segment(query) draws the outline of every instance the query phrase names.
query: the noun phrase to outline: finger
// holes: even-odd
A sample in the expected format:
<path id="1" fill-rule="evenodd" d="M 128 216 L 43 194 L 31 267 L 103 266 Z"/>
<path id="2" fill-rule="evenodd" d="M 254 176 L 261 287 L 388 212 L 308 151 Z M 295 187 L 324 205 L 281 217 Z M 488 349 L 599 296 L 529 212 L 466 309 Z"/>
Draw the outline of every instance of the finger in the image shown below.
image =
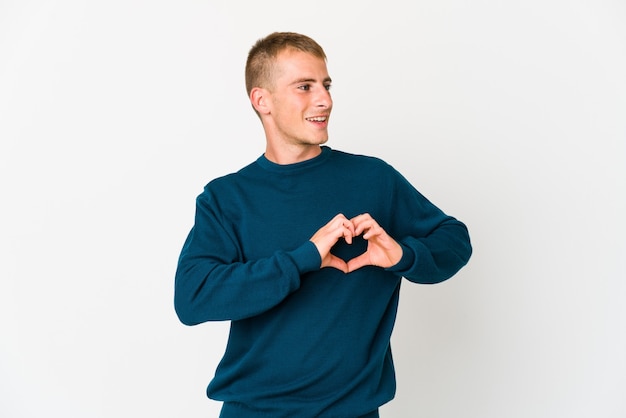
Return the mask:
<path id="1" fill-rule="evenodd" d="M 328 261 L 327 267 L 331 267 L 339 270 L 343 272 L 344 273 L 348 273 L 348 264 L 342 259 L 331 254 Z"/>
<path id="2" fill-rule="evenodd" d="M 373 226 L 377 224 L 373 218 L 367 213 L 356 216 L 350 220 L 355 228 L 355 236 L 361 235 L 365 231 Z"/>
<path id="3" fill-rule="evenodd" d="M 355 230 L 354 226 L 351 221 L 346 220 L 343 224 L 343 237 L 348 244 L 352 244 L 352 240 L 355 235 Z"/>
<path id="4" fill-rule="evenodd" d="M 355 232 L 355 226 L 353 222 L 349 220 L 346 220 L 347 222 L 346 226 L 353 236 L 354 236 Z"/>
<path id="5" fill-rule="evenodd" d="M 372 235 L 372 231 L 376 229 L 379 225 L 372 219 L 365 219 L 357 224 L 355 231 L 355 235 L 363 235 L 363 238 L 368 239 L 368 237 Z"/>
<path id="6" fill-rule="evenodd" d="M 372 223 L 368 225 L 368 226 L 364 228 L 363 238 L 367 240 L 368 240 L 375 236 L 379 236 L 383 234 L 384 230 L 376 223 L 373 220 Z"/>
<path id="7" fill-rule="evenodd" d="M 370 265 L 369 256 L 366 252 L 348 261 L 347 265 L 348 271 L 348 272 L 352 272 L 361 268 L 367 265 Z"/>
<path id="8" fill-rule="evenodd" d="M 362 214 L 361 214 L 354 217 L 350 220 L 355 226 L 364 221 L 369 219 L 373 219 L 370 214 L 366 213 Z"/>
<path id="9" fill-rule="evenodd" d="M 336 243 L 339 238 L 346 238 L 350 243 L 354 234 L 354 227 L 351 221 L 345 218 L 343 214 L 338 214 L 330 221 L 316 232 L 310 239 L 316 246 L 321 255 L 324 256 L 329 252 L 331 247 Z"/>

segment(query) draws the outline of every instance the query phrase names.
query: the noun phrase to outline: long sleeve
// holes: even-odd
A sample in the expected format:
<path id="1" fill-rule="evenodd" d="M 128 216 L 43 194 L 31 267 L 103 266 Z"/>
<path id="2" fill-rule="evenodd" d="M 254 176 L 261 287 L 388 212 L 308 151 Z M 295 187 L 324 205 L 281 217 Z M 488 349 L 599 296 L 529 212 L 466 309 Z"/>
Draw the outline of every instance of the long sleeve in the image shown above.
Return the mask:
<path id="1" fill-rule="evenodd" d="M 416 283 L 429 284 L 439 283 L 450 278 L 466 265 L 472 253 L 472 248 L 468 231 L 465 225 L 455 218 L 445 214 L 410 185 L 399 173 L 398 179 L 391 198 L 393 203 L 395 219 L 399 221 L 393 221 L 393 227 L 397 230 L 391 233 L 399 242 L 403 249 L 403 257 L 397 265 L 389 269 Z"/>
<path id="2" fill-rule="evenodd" d="M 275 306 L 291 293 L 299 288 L 301 274 L 319 267 L 321 261 L 314 245 L 308 241 L 290 251 L 278 250 L 268 257 L 247 261 L 243 259 L 242 250 L 233 233 L 225 228 L 224 221 L 215 209 L 215 198 L 206 191 L 197 198 L 195 223 L 187 238 L 180 255 L 175 280 L 175 308 L 181 322 L 192 325 L 212 320 L 235 320 L 257 315 Z"/>

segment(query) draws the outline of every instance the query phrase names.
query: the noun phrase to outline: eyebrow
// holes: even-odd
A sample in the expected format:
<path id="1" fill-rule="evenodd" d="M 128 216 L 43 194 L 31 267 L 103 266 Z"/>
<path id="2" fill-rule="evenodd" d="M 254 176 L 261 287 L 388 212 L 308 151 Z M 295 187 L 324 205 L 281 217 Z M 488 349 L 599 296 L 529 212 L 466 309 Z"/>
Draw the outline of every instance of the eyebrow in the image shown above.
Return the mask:
<path id="1" fill-rule="evenodd" d="M 292 84 L 296 84 L 306 82 L 313 83 L 317 82 L 317 80 L 312 78 L 301 78 L 303 79 L 298 79 L 293 82 Z M 332 83 L 332 79 L 329 77 L 327 77 L 323 79 L 322 83 Z"/>

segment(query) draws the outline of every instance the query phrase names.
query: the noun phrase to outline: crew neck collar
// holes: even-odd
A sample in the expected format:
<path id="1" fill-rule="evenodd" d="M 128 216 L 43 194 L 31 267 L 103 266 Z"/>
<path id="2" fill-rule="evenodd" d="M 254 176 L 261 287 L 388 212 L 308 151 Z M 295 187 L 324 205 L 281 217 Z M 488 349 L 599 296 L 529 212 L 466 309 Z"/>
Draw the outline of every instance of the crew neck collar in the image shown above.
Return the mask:
<path id="1" fill-rule="evenodd" d="M 326 161 L 331 154 L 331 148 L 327 146 L 321 146 L 321 150 L 320 154 L 310 159 L 296 163 L 286 164 L 278 164 L 271 161 L 266 158 L 264 154 L 257 159 L 257 163 L 265 170 L 281 173 L 297 171 L 310 168 L 319 165 Z"/>

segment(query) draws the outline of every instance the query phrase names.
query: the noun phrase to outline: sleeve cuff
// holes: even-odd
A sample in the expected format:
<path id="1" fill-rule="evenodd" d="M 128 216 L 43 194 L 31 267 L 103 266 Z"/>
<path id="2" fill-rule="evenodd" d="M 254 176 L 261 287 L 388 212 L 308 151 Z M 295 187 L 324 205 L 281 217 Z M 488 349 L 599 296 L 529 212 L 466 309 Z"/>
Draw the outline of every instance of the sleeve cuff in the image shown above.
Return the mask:
<path id="1" fill-rule="evenodd" d="M 313 242 L 307 241 L 299 247 L 289 253 L 290 254 L 298 270 L 301 274 L 320 269 L 321 263 L 321 258 L 316 246 Z"/>
<path id="2" fill-rule="evenodd" d="M 415 255 L 410 248 L 400 243 L 403 252 L 402 257 L 398 263 L 390 267 L 386 270 L 396 273 L 400 273 L 408 271 L 413 265 L 415 260 Z"/>

